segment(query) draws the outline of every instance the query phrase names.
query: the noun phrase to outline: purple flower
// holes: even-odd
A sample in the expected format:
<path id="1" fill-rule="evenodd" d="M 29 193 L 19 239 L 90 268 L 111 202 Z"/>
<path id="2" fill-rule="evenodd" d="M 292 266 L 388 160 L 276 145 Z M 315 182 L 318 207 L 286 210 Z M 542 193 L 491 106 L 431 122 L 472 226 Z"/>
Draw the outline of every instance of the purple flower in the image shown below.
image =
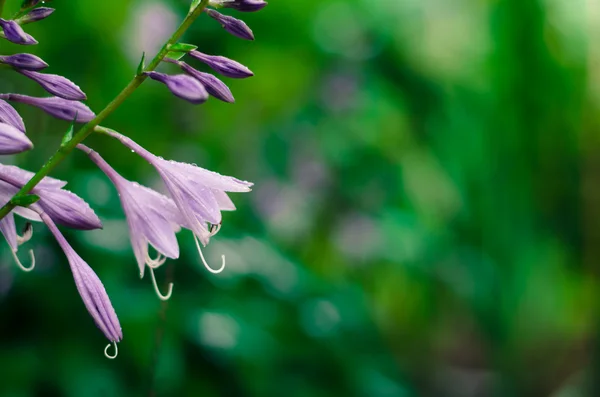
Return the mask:
<path id="1" fill-rule="evenodd" d="M 183 74 L 173 75 L 169 75 L 162 73 L 152 71 L 146 73 L 149 77 L 166 85 L 169 90 L 176 96 L 194 104 L 200 104 L 204 102 L 208 99 L 208 94 L 205 88 L 195 79 L 189 76 Z"/>
<path id="2" fill-rule="evenodd" d="M 18 69 L 32 70 L 34 71 L 41 70 L 49 66 L 48 64 L 38 57 L 34 55 L 26 53 L 22 53 L 9 56 L 0 56 L 0 62 L 11 66 Z"/>
<path id="3" fill-rule="evenodd" d="M 152 270 L 164 263 L 164 257 L 175 259 L 179 257 L 179 248 L 175 233 L 180 230 L 179 225 L 184 223 L 183 217 L 172 200 L 156 191 L 127 180 L 119 174 L 96 152 L 81 143 L 77 148 L 88 154 L 90 158 L 111 180 L 118 191 L 121 203 L 127 219 L 133 249 L 140 271 L 140 277 L 143 277 L 146 264 Z M 160 293 L 153 274 L 151 274 L 158 297 L 164 300 L 169 299 L 172 289 L 165 297 Z M 156 259 L 150 258 L 148 248 L 149 243 L 159 254 Z"/>
<path id="4" fill-rule="evenodd" d="M 225 76 L 233 78 L 245 78 L 253 76 L 253 74 L 248 68 L 241 64 L 225 57 L 204 54 L 196 50 L 190 51 L 189 55 L 203 62 L 217 72 Z"/>
<path id="5" fill-rule="evenodd" d="M 262 0 L 211 0 L 210 3 L 211 6 L 221 7 L 228 8 L 232 8 L 242 12 L 255 12 L 260 10 L 264 8 L 268 3 Z"/>
<path id="6" fill-rule="evenodd" d="M 10 105 L 6 102 L 0 99 L 0 122 L 9 124 L 16 128 L 25 133 L 25 126 L 21 117 L 15 109 Z"/>
<path id="7" fill-rule="evenodd" d="M 198 240 L 204 245 L 208 244 L 210 237 L 216 233 L 212 230 L 214 226 L 221 224 L 221 210 L 231 210 L 235 208 L 225 192 L 248 192 L 253 183 L 226 176 L 189 164 L 166 160 L 156 156 L 149 152 L 129 138 L 114 131 L 104 129 L 103 132 L 119 140 L 127 147 L 135 152 L 150 163 L 159 173 L 177 207 L 183 216 L 184 222 L 183 226 L 193 231 L 198 249 L 204 264 L 212 272 L 220 272 L 224 266 L 224 260 L 220 270 L 213 270 L 204 261 Z M 210 229 L 206 223 L 211 223 Z"/>
<path id="8" fill-rule="evenodd" d="M 11 101 L 23 103 L 40 108 L 52 116 L 63 120 L 72 121 L 77 117 L 76 122 L 82 123 L 86 123 L 92 120 L 96 115 L 84 104 L 77 101 L 67 100 L 62 98 L 56 97 L 40 98 L 17 94 L 0 94 L 0 98 Z"/>
<path id="9" fill-rule="evenodd" d="M 233 103 L 235 100 L 230 90 L 221 80 L 210 74 L 201 72 L 184 62 L 178 62 L 179 66 L 188 74 L 198 80 L 205 88 L 210 95 L 225 102 Z"/>
<path id="10" fill-rule="evenodd" d="M 3 30 L 4 37 L 8 40 L 14 43 L 24 45 L 34 45 L 38 43 L 33 37 L 25 32 L 18 23 L 12 20 L 5 20 L 0 17 L 0 26 Z"/>
<path id="11" fill-rule="evenodd" d="M 35 204 L 33 206 L 38 212 L 41 218 L 55 238 L 67 257 L 72 272 L 74 277 L 75 284 L 86 308 L 94 320 L 98 328 L 101 330 L 108 340 L 115 343 L 121 341 L 123 337 L 120 324 L 110 300 L 102 283 L 96 274 L 89 266 L 72 248 L 58 229 L 50 217 Z"/>
<path id="12" fill-rule="evenodd" d="M 235 36 L 245 40 L 254 40 L 254 36 L 252 30 L 248 27 L 246 23 L 240 20 L 233 17 L 224 15 L 214 10 L 207 10 L 208 15 L 219 22 L 226 31 Z"/>
<path id="13" fill-rule="evenodd" d="M 50 93 L 58 97 L 69 100 L 81 101 L 86 99 L 85 93 L 76 85 L 65 77 L 53 74 L 45 74 L 34 71 L 17 69 L 17 71 L 36 82 Z"/>
<path id="14" fill-rule="evenodd" d="M 53 13 L 55 9 L 47 7 L 39 7 L 32 10 L 25 15 L 16 20 L 21 25 L 22 25 L 38 21 L 46 18 Z"/>
<path id="15" fill-rule="evenodd" d="M 26 272 L 32 271 L 35 266 L 35 257 L 33 250 L 29 250 L 31 260 L 31 264 L 27 267 L 22 264 L 17 255 L 19 245 L 23 244 L 32 237 L 33 231 L 30 223 L 26 224 L 28 225 L 22 237 L 18 235 L 16 229 L 13 212 L 12 210 L 10 213 L 0 220 L 0 231 L 5 238 L 11 249 L 11 253 L 16 263 L 20 269 Z M 18 189 L 8 183 L 0 181 L 0 205 L 5 205 L 14 195 Z"/>
<path id="16" fill-rule="evenodd" d="M 20 188 L 28 182 L 34 175 L 34 173 L 29 171 L 24 170 L 16 166 L 0 164 L 0 179 L 12 184 Z M 48 189 L 59 189 L 65 186 L 67 182 L 48 176 L 43 178 L 37 186 L 38 187 Z"/>
<path id="17" fill-rule="evenodd" d="M 33 148 L 33 144 L 22 131 L 9 124 L 1 122 L 0 125 L 0 154 L 13 154 L 22 152 Z"/>

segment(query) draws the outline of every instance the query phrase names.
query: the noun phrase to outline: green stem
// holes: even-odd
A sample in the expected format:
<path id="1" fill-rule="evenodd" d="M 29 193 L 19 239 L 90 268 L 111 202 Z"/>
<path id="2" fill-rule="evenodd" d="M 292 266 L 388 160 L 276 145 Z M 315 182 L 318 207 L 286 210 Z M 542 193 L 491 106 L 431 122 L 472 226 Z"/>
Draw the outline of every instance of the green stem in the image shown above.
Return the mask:
<path id="1" fill-rule="evenodd" d="M 0 17 L 2 17 L 2 15 L 5 3 L 5 0 L 0 0 Z"/>
<path id="2" fill-rule="evenodd" d="M 143 74 L 135 76 L 131 82 L 125 87 L 115 99 L 111 102 L 92 120 L 83 126 L 73 137 L 68 143 L 60 147 L 42 167 L 15 195 L 16 196 L 28 194 L 33 188 L 71 153 L 79 143 L 83 142 L 94 130 L 94 128 L 102 122 L 122 104 L 148 77 Z M 194 21 L 202 12 L 208 4 L 209 0 L 202 0 L 198 6 L 188 14 L 182 23 L 146 68 L 145 71 L 154 71 L 165 57 L 169 51 L 169 47 L 177 42 Z M 4 218 L 15 206 L 9 202 L 0 209 L 0 219 Z M 0 7 L 4 1 L 0 0 Z"/>

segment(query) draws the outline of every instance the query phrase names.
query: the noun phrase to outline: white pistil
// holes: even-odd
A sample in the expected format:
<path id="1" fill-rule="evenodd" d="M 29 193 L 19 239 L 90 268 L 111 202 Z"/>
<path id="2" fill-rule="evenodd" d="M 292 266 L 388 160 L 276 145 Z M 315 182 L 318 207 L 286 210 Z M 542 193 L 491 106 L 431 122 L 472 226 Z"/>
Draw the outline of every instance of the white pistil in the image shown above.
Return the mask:
<path id="1" fill-rule="evenodd" d="M 226 264 L 225 259 L 225 255 L 222 255 L 222 263 L 220 268 L 215 270 L 208 265 L 203 255 L 198 237 L 194 234 L 194 239 L 201 259 L 203 263 L 203 264 L 208 271 L 214 274 L 218 274 L 222 272 L 224 269 Z"/>
<path id="2" fill-rule="evenodd" d="M 163 301 L 167 301 L 171 297 L 173 290 L 173 283 L 169 283 L 169 289 L 167 294 L 166 295 L 162 295 L 158 287 L 154 272 L 154 268 L 150 267 L 150 271 L 153 284 L 156 293 L 159 299 Z"/>

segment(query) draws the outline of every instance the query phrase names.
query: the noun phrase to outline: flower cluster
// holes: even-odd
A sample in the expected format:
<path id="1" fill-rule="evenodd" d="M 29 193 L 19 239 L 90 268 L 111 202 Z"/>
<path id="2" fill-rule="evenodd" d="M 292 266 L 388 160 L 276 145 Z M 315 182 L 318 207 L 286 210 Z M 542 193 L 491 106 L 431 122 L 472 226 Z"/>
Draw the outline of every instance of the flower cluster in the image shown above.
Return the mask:
<path id="1" fill-rule="evenodd" d="M 20 53 L 12 55 L 0 55 L 0 63 L 37 83 L 52 96 L 46 97 L 35 97 L 14 93 L 0 94 L 0 154 L 13 154 L 32 149 L 33 145 L 26 135 L 25 124 L 17 111 L 8 102 L 22 103 L 36 107 L 57 118 L 75 123 L 90 123 L 93 130 L 116 139 L 154 167 L 166 187 L 167 196 L 124 178 L 115 170 L 94 150 L 79 142 L 76 147 L 85 153 L 111 181 L 118 192 L 129 230 L 134 255 L 142 278 L 147 266 L 158 297 L 164 301 L 171 296 L 173 284 L 165 295 L 159 291 L 154 272 L 167 258 L 176 259 L 180 255 L 176 233 L 185 228 L 192 232 L 202 262 L 210 272 L 219 273 L 225 266 L 224 255 L 219 269 L 213 269 L 206 263 L 201 250 L 220 229 L 222 221 L 221 211 L 236 210 L 227 193 L 250 191 L 252 183 L 215 173 L 194 165 L 164 159 L 149 152 L 130 138 L 113 130 L 97 125 L 96 116 L 83 102 L 87 96 L 77 85 L 61 75 L 42 73 L 49 65 L 34 54 Z M 120 324 L 103 284 L 91 268 L 73 249 L 58 229 L 57 225 L 83 230 L 102 228 L 101 221 L 85 201 L 65 188 L 67 182 L 45 176 L 25 197 L 33 200 L 20 201 L 19 191 L 34 177 L 33 173 L 14 166 L 0 164 L 0 206 L 11 204 L 15 208 L 0 220 L 0 231 L 5 238 L 17 264 L 23 271 L 32 271 L 35 265 L 35 256 L 30 249 L 31 264 L 25 267 L 18 257 L 19 247 L 31 239 L 34 230 L 28 221 L 22 235 L 17 234 L 14 213 L 33 222 L 43 222 L 53 235 L 65 254 L 74 278 L 76 288 L 95 323 L 115 348 L 123 337 Z M 230 78 L 245 78 L 254 75 L 246 66 L 225 57 L 205 54 L 188 44 L 171 44 L 163 61 L 176 64 L 184 73 L 172 75 L 144 69 L 142 64 L 136 78 L 149 78 L 162 83 L 176 96 L 195 104 L 203 103 L 211 96 L 226 102 L 235 102 L 232 93 L 224 83 L 212 74 L 199 71 L 180 59 L 184 54 L 205 64 L 217 73 Z M 229 8 L 244 12 L 258 11 L 268 4 L 261 0 L 209 0 L 208 5 L 214 9 L 202 9 L 207 15 L 219 22 L 226 31 L 242 39 L 254 40 L 253 33 L 244 22 L 218 12 L 213 8 Z M 22 26 L 48 17 L 55 10 L 45 7 L 37 7 L 40 1 L 30 0 L 12 21 L 0 18 L 1 37 L 14 43 L 24 45 L 34 45 L 38 42 L 23 30 Z M 200 1 L 194 0 L 192 7 L 200 7 Z M 157 254 L 152 258 L 150 246 Z"/>

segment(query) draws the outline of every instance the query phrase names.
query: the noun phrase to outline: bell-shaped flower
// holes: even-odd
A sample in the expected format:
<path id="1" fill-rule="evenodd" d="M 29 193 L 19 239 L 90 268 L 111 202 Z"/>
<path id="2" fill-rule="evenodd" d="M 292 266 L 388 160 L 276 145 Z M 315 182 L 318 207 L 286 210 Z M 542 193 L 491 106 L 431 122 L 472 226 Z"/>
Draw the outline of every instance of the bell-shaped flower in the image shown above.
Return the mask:
<path id="1" fill-rule="evenodd" d="M 44 19 L 51 15 L 55 10 L 55 9 L 47 7 L 39 7 L 30 11 L 25 15 L 16 20 L 20 25 L 24 25 L 30 23 L 36 22 Z"/>
<path id="2" fill-rule="evenodd" d="M 15 68 L 27 70 L 37 71 L 47 68 L 48 64 L 38 57 L 34 55 L 26 53 L 21 53 L 8 56 L 0 56 L 0 63 L 6 64 Z"/>
<path id="3" fill-rule="evenodd" d="M 0 17 L 0 26 L 3 31 L 3 35 L 7 40 L 17 44 L 24 45 L 34 45 L 38 43 L 33 37 L 25 32 L 18 23 L 12 20 L 5 20 Z"/>
<path id="4" fill-rule="evenodd" d="M 21 69 L 17 69 L 18 72 L 38 83 L 43 88 L 48 92 L 58 97 L 68 100 L 79 101 L 87 99 L 85 93 L 74 83 L 62 76 L 53 74 L 45 74 L 34 71 Z"/>
<path id="5" fill-rule="evenodd" d="M 234 78 L 246 78 L 254 75 L 252 71 L 245 66 L 231 59 L 221 56 L 208 55 L 195 50 L 188 53 L 192 57 L 204 63 L 217 72 L 227 77 Z"/>
<path id="6" fill-rule="evenodd" d="M 103 132 L 119 140 L 127 147 L 135 152 L 150 163 L 158 172 L 166 186 L 169 193 L 183 217 L 184 221 L 183 226 L 193 231 L 199 251 L 204 264 L 210 271 L 218 273 L 224 268 L 224 262 L 219 270 L 213 270 L 205 262 L 200 249 L 199 241 L 204 245 L 208 244 L 210 237 L 216 233 L 214 227 L 218 228 L 221 222 L 221 211 L 236 209 L 225 192 L 250 192 L 252 183 L 206 170 L 195 165 L 166 160 L 156 156 L 149 152 L 129 138 L 112 130 L 102 129 Z"/>
<path id="7" fill-rule="evenodd" d="M 0 122 L 0 154 L 13 154 L 22 152 L 33 148 L 33 144 L 24 133 L 10 124 L 2 122 Z"/>
<path id="8" fill-rule="evenodd" d="M 157 286 L 153 270 L 164 262 L 165 257 L 175 259 L 179 257 L 179 248 L 175 233 L 180 229 L 179 225 L 185 222 L 181 214 L 173 201 L 167 197 L 151 189 L 125 179 L 119 174 L 96 152 L 81 143 L 78 148 L 88 154 L 90 158 L 107 176 L 111 180 L 118 192 L 122 207 L 125 213 L 129 229 L 131 242 L 140 272 L 140 277 L 143 277 L 146 264 L 150 269 L 152 278 L 157 295 L 164 300 L 170 297 L 172 289 L 171 283 L 169 292 L 166 296 L 161 294 Z M 150 258 L 149 251 L 149 244 L 159 253 L 157 258 Z"/>
<path id="9" fill-rule="evenodd" d="M 152 71 L 146 73 L 150 78 L 165 84 L 172 94 L 193 104 L 200 104 L 205 102 L 208 98 L 208 93 L 202 84 L 194 78 L 184 74 L 172 75 Z"/>
<path id="10" fill-rule="evenodd" d="M 233 103 L 235 100 L 229 88 L 220 80 L 216 77 L 208 73 L 204 73 L 197 70 L 188 64 L 182 61 L 178 62 L 178 64 L 183 71 L 199 81 L 210 95 L 224 102 Z"/>
<path id="11" fill-rule="evenodd" d="M 52 116 L 59 119 L 70 121 L 74 120 L 79 123 L 86 123 L 92 120 L 96 115 L 84 104 L 78 101 L 68 100 L 57 97 L 33 97 L 17 94 L 10 93 L 12 94 L 0 94 L 0 99 L 27 104 L 41 109 Z"/>
<path id="12" fill-rule="evenodd" d="M 122 340 L 123 336 L 120 324 L 104 286 L 98 277 L 88 264 L 75 252 L 58 229 L 53 221 L 37 204 L 33 204 L 32 208 L 36 210 L 45 224 L 51 232 L 62 249 L 66 256 L 73 275 L 76 287 L 81 297 L 86 308 L 98 327 L 112 344 L 116 347 L 116 343 Z M 110 343 L 105 350 L 106 356 L 110 358 L 117 357 L 108 355 L 107 350 L 110 346 Z"/>
<path id="13" fill-rule="evenodd" d="M 254 36 L 252 31 L 245 22 L 242 21 L 233 17 L 224 15 L 214 10 L 206 10 L 209 16 L 218 21 L 225 30 L 229 33 L 239 38 L 250 41 L 254 40 Z"/>
<path id="14" fill-rule="evenodd" d="M 25 133 L 25 126 L 23 120 L 17 111 L 9 104 L 5 100 L 0 100 L 0 122 L 9 124 L 16 128 Z"/>

